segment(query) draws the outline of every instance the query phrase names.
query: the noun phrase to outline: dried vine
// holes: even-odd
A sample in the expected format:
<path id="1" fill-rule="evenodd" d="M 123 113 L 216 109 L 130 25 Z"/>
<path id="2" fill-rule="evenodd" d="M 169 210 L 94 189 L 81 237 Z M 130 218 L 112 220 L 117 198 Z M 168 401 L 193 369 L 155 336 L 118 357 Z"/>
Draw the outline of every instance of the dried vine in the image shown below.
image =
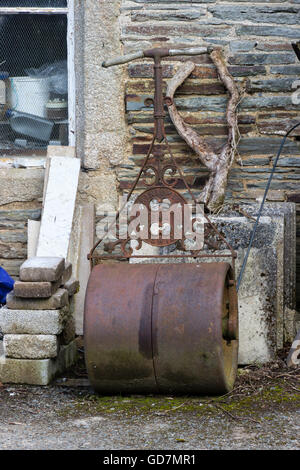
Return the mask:
<path id="1" fill-rule="evenodd" d="M 210 175 L 207 182 L 200 195 L 199 201 L 204 202 L 212 211 L 217 209 L 223 204 L 227 183 L 229 171 L 234 161 L 239 138 L 239 134 L 237 118 L 237 109 L 240 99 L 240 92 L 233 78 L 229 72 L 223 55 L 221 49 L 215 49 L 209 54 L 217 69 L 220 78 L 230 95 L 227 106 L 226 117 L 228 128 L 228 137 L 227 141 L 223 146 L 220 151 L 216 151 L 213 147 L 190 126 L 184 120 L 180 115 L 173 99 L 177 89 L 191 73 L 195 69 L 195 64 L 191 62 L 187 62 L 183 64 L 172 79 L 168 82 L 167 95 L 173 100 L 173 104 L 168 108 L 171 119 L 179 134 L 194 151 L 200 159 L 201 163 L 210 170 Z"/>

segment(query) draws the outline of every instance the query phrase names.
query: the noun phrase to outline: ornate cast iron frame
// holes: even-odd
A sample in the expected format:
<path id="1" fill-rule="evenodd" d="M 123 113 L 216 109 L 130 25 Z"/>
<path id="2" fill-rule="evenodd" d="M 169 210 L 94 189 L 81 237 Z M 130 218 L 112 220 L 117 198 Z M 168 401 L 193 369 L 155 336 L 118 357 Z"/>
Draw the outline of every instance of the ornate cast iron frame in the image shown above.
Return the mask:
<path id="1" fill-rule="evenodd" d="M 161 59 L 170 55 L 175 55 L 167 48 L 156 48 L 141 52 L 143 56 L 154 59 L 154 73 L 155 91 L 154 98 L 148 98 L 144 101 L 146 106 L 154 105 L 154 128 L 153 137 L 149 149 L 138 174 L 130 189 L 125 202 L 121 209 L 116 214 L 117 227 L 119 231 L 119 218 L 143 174 L 146 175 L 151 170 L 154 174 L 154 182 L 150 183 L 144 182 L 148 188 L 137 196 L 135 203 L 144 204 L 149 210 L 151 201 L 155 199 L 160 203 L 166 199 L 174 203 L 184 204 L 188 204 L 187 200 L 174 188 L 180 178 L 193 201 L 197 205 L 196 199 L 172 153 L 166 134 L 164 123 L 165 114 L 164 105 L 168 106 L 172 105 L 172 98 L 163 95 L 162 65 Z M 235 266 L 236 253 L 204 211 L 203 215 L 206 220 L 204 236 L 204 243 L 210 250 L 218 250 L 222 241 L 231 254 L 200 253 L 203 249 L 193 251 L 189 250 L 189 253 L 160 255 L 143 255 L 133 254 L 133 249 L 127 246 L 133 238 L 129 237 L 124 240 L 119 238 L 119 233 L 116 241 L 107 243 L 105 248 L 110 254 L 104 255 L 95 254 L 95 250 L 110 232 L 115 221 L 109 226 L 106 235 L 95 244 L 88 255 L 92 268 L 97 261 L 112 259 L 119 260 L 133 258 L 220 258 L 231 257 L 233 270 Z M 174 238 L 174 223 L 171 219 L 170 239 L 161 238 L 152 239 L 149 232 L 149 239 L 137 239 L 138 245 L 134 250 L 139 250 L 144 242 L 157 247 L 163 247 L 176 243 L 180 251 L 186 251 L 184 244 L 184 238 L 179 240 Z M 164 163 L 164 150 L 161 144 L 165 144 L 167 151 L 171 158 L 171 163 Z M 118 244 L 121 248 L 122 255 L 112 255 L 113 251 Z M 166 174 L 167 170 L 174 179 L 167 181 Z M 213 235 L 217 236 L 219 243 L 209 239 Z M 112 66 L 126 61 L 111 61 Z M 156 141 L 160 146 L 155 146 Z"/>

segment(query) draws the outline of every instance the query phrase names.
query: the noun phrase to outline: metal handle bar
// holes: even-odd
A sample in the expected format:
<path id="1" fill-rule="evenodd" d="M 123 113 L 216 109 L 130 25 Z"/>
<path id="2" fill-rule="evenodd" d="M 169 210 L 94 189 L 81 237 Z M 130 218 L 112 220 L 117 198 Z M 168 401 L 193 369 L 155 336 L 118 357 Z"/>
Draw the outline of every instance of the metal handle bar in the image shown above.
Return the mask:
<path id="1" fill-rule="evenodd" d="M 214 49 L 211 47 L 207 47 L 201 46 L 203 47 L 198 47 L 182 49 L 171 49 L 169 50 L 169 54 L 170 56 L 185 55 L 189 56 L 190 55 L 199 55 L 209 53 Z"/>
<path id="2" fill-rule="evenodd" d="M 140 50 L 126 55 L 113 58 L 103 62 L 102 66 L 106 68 L 112 66 L 126 63 L 146 56 L 145 54 L 147 51 Z M 193 47 L 195 48 L 177 49 L 169 49 L 167 55 L 171 56 L 186 55 L 198 55 L 212 52 L 212 47 Z"/>
<path id="3" fill-rule="evenodd" d="M 126 55 L 113 58 L 103 62 L 102 65 L 103 67 L 107 68 L 111 66 L 122 64 L 126 63 L 139 58 L 143 58 L 144 56 L 144 52 L 142 51 L 136 51 L 138 52 L 131 53 Z"/>

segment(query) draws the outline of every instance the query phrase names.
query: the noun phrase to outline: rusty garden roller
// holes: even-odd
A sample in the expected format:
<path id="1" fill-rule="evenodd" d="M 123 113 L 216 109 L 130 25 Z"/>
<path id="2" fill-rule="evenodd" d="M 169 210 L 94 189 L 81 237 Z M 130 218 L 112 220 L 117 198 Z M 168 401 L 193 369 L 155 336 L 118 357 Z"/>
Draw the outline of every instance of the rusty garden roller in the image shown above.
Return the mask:
<path id="1" fill-rule="evenodd" d="M 182 232 L 182 237 L 176 236 L 172 217 L 168 236 L 163 236 L 161 229 L 162 219 L 160 214 L 158 236 L 154 238 L 150 222 L 146 238 L 138 239 L 138 246 L 134 254 L 131 246 L 132 238 L 130 232 L 125 240 L 118 235 L 115 241 L 103 245 L 108 254 L 97 254 L 96 248 L 104 241 L 105 236 L 97 242 L 88 255 L 92 269 L 86 292 L 84 322 L 85 357 L 89 379 L 95 390 L 102 394 L 123 393 L 223 394 L 231 390 L 234 384 L 237 368 L 238 342 L 238 306 L 234 267 L 236 253 L 204 212 L 206 228 L 203 248 L 194 250 L 185 246 L 186 234 Z M 135 202 L 146 208 L 150 213 L 153 201 L 159 204 L 166 201 L 181 207 L 188 203 L 184 196 L 175 189 L 177 181 L 182 179 L 190 197 L 190 201 L 196 201 L 169 146 L 164 127 L 164 105 L 169 106 L 171 102 L 162 93 L 161 59 L 169 55 L 193 55 L 207 53 L 207 48 L 202 47 L 183 50 L 172 50 L 161 48 L 143 51 L 105 62 L 103 66 L 107 67 L 143 57 L 154 58 L 155 95 L 153 101 L 154 111 L 154 134 L 147 155 L 127 197 L 128 202 L 140 179 L 151 169 L 155 176 L 154 181 L 146 184 L 147 189 L 138 196 Z M 132 264 L 123 261 L 135 257 L 144 258 L 138 252 L 143 242 L 156 247 L 176 246 L 176 254 L 146 255 L 147 259 L 157 262 Z M 171 163 L 163 163 L 165 150 L 171 157 Z M 174 177 L 171 181 L 165 177 L 168 170 Z M 123 260 L 119 263 L 104 263 L 108 260 Z M 188 262 L 178 264 L 179 257 Z M 224 261 L 226 257 L 231 257 L 232 263 Z M 117 246 L 122 254 L 114 254 Z M 117 221 L 123 209 L 122 207 L 117 215 Z M 222 253 L 216 252 L 222 246 Z"/>
<path id="2" fill-rule="evenodd" d="M 222 394 L 232 389 L 236 375 L 238 345 L 236 328 L 237 322 L 236 292 L 229 263 L 212 263 L 160 264 L 124 264 L 97 265 L 93 270 L 88 284 L 85 314 L 85 340 L 86 356 L 89 378 L 95 389 L 103 393 L 172 393 L 195 394 Z"/>

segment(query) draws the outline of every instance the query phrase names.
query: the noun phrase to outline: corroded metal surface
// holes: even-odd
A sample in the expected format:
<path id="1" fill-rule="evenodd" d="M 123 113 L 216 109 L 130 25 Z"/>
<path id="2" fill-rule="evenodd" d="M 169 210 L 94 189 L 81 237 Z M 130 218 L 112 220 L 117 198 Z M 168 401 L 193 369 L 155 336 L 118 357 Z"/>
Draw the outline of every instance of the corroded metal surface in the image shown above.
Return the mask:
<path id="1" fill-rule="evenodd" d="M 188 264 L 181 267 L 174 265 L 162 265 L 158 271 L 155 284 L 153 307 L 153 326 L 154 340 L 157 344 L 157 353 L 154 357 L 154 363 L 159 391 L 166 393 L 204 393 L 211 394 L 226 393 L 233 385 L 237 363 L 237 348 L 236 341 L 231 341 L 228 345 L 223 336 L 222 319 L 230 309 L 225 302 L 225 313 L 223 299 L 227 300 L 228 294 L 226 284 L 228 284 L 227 275 L 229 267 L 228 263 L 207 263 L 203 264 Z M 231 308 L 231 315 L 236 314 Z"/>
<path id="2" fill-rule="evenodd" d="M 135 392 L 145 393 L 153 391 L 156 387 L 155 378 L 153 368 L 151 330 L 151 316 L 154 282 L 157 269 L 157 265 L 148 265 L 146 270 L 144 265 L 130 265 L 122 264 L 102 265 L 96 266 L 91 273 L 86 292 L 85 306 L 84 327 L 85 355 L 89 378 L 94 388 L 104 393 Z"/>
<path id="3" fill-rule="evenodd" d="M 150 264 L 122 264 L 98 265 L 93 269 L 89 282 L 86 295 L 84 332 L 87 369 L 92 386 L 101 393 L 170 393 L 213 394 L 225 393 L 232 388 L 237 368 L 237 340 L 229 337 L 237 337 L 237 330 L 233 331 L 233 324 L 237 325 L 237 307 L 235 285 L 232 278 L 232 273 L 229 263 Z"/>

